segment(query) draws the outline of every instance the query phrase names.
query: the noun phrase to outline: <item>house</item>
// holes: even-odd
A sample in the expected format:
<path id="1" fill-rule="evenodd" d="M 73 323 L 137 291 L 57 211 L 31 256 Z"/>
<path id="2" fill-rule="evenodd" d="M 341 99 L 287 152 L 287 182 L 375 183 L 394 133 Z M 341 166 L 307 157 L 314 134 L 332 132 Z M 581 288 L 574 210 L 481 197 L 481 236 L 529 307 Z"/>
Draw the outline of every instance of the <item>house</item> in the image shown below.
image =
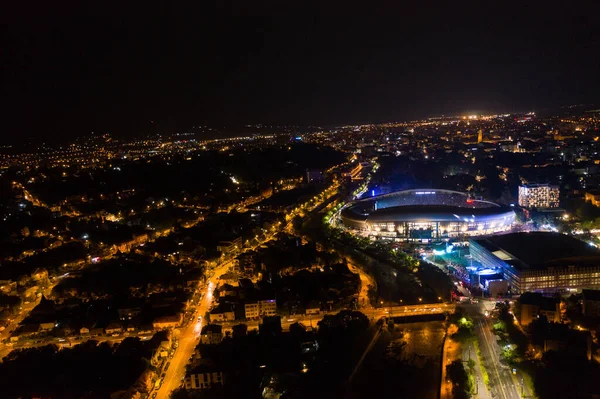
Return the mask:
<path id="1" fill-rule="evenodd" d="M 152 324 L 141 324 L 139 327 L 137 334 L 140 335 L 149 335 L 153 333 L 153 330 L 154 328 Z"/>
<path id="2" fill-rule="evenodd" d="M 266 316 L 273 316 L 277 314 L 277 307 L 275 299 L 267 299 L 269 300 L 250 301 L 245 304 L 245 315 L 246 319 L 255 319 Z"/>
<path id="3" fill-rule="evenodd" d="M 259 311 L 261 314 L 261 316 L 272 316 L 276 315 L 277 311 L 277 307 L 276 300 L 274 299 L 270 299 L 266 300 L 263 300 L 259 301 Z"/>
<path id="4" fill-rule="evenodd" d="M 49 331 L 55 328 L 56 324 L 57 324 L 56 320 L 53 320 L 51 321 L 42 322 L 39 324 L 41 332 L 42 331 Z"/>
<path id="5" fill-rule="evenodd" d="M 225 383 L 223 372 L 210 361 L 201 358 L 202 363 L 193 369 L 185 378 L 185 389 L 207 389 L 217 385 L 224 385 Z"/>
<path id="6" fill-rule="evenodd" d="M 222 275 L 221 274 L 220 280 L 222 283 L 229 284 L 236 284 L 239 280 L 239 275 L 236 273 L 232 272 L 228 272 Z"/>
<path id="7" fill-rule="evenodd" d="M 156 351 L 157 358 L 166 358 L 169 356 L 169 352 L 171 348 L 171 342 L 169 341 L 161 341 Z"/>
<path id="8" fill-rule="evenodd" d="M 101 336 L 104 334 L 104 329 L 100 328 L 96 327 L 98 328 L 91 328 L 89 331 L 89 332 L 92 337 L 96 337 Z"/>
<path id="9" fill-rule="evenodd" d="M 205 389 L 210 388 L 214 385 L 224 385 L 223 373 L 220 371 L 215 371 L 211 372 L 201 372 L 188 375 L 185 379 L 185 385 L 186 389 Z"/>
<path id="10" fill-rule="evenodd" d="M 543 352 L 553 351 L 567 353 L 574 356 L 584 357 L 589 361 L 592 357 L 592 339 L 589 331 L 581 331 L 570 329 L 567 325 L 552 323 L 549 330 L 545 335 L 544 340 Z"/>
<path id="11" fill-rule="evenodd" d="M 239 263 L 239 271 L 247 275 L 253 275 L 257 270 L 259 266 L 257 263 L 257 253 L 253 251 L 252 252 L 244 253 L 238 257 Z"/>
<path id="12" fill-rule="evenodd" d="M 236 252 L 240 249 L 242 248 L 242 241 L 241 237 L 239 237 L 232 241 L 221 241 L 217 246 L 217 251 L 221 252 L 224 255 L 228 255 L 232 254 Z"/>
<path id="13" fill-rule="evenodd" d="M 522 326 L 527 326 L 535 319 L 545 315 L 549 322 L 553 322 L 557 323 L 560 322 L 560 301 L 555 298 L 545 297 L 538 293 L 527 292 L 522 294 L 519 300 L 519 306 L 520 310 L 519 315 L 519 321 Z"/>
<path id="14" fill-rule="evenodd" d="M 11 334 L 10 339 L 11 342 L 15 342 L 19 340 L 21 336 L 21 334 L 19 330 L 15 331 Z"/>
<path id="15" fill-rule="evenodd" d="M 249 302 L 245 304 L 245 316 L 247 320 L 255 319 L 260 317 L 258 301 L 254 301 L 253 302 Z"/>
<path id="16" fill-rule="evenodd" d="M 156 329 L 174 328 L 180 325 L 183 321 L 183 317 L 181 313 L 176 313 L 178 314 L 164 316 L 155 318 L 153 322 L 153 328 Z"/>
<path id="17" fill-rule="evenodd" d="M 138 307 L 134 307 L 130 308 L 124 307 L 126 308 L 120 308 L 117 310 L 119 315 L 119 319 L 122 321 L 131 320 L 135 317 L 141 313 L 141 309 Z"/>
<path id="18" fill-rule="evenodd" d="M 302 353 L 312 353 L 317 352 L 319 348 L 319 343 L 315 340 L 312 340 L 304 342 L 301 345 L 301 349 Z"/>
<path id="19" fill-rule="evenodd" d="M 123 330 L 123 325 L 119 322 L 112 322 L 105 328 L 104 332 L 108 335 L 116 334 L 120 334 Z"/>
<path id="20" fill-rule="evenodd" d="M 318 301 L 313 300 L 307 305 L 306 310 L 306 315 L 319 315 L 321 311 L 320 304 Z"/>
<path id="21" fill-rule="evenodd" d="M 36 335 L 41 331 L 40 329 L 40 325 L 36 323 L 32 324 L 29 324 L 21 325 L 19 329 L 14 332 L 10 337 L 11 341 L 17 341 L 22 337 L 32 337 Z"/>
<path id="22" fill-rule="evenodd" d="M 10 280 L 0 280 L 0 291 L 4 294 L 11 294 L 11 293 L 16 291 L 17 289 L 17 282 Z"/>
<path id="23" fill-rule="evenodd" d="M 232 306 L 229 304 L 222 303 L 210 312 L 210 320 L 213 322 L 222 322 L 231 321 L 235 320 L 235 314 Z"/>
<path id="24" fill-rule="evenodd" d="M 200 343 L 203 344 L 215 345 L 221 342 L 223 337 L 222 330 L 222 326 L 215 324 L 208 324 L 202 328 L 200 340 Z"/>
<path id="25" fill-rule="evenodd" d="M 219 290 L 219 296 L 220 298 L 227 297 L 237 297 L 238 293 L 238 288 L 233 286 L 229 284 L 224 284 Z"/>
<path id="26" fill-rule="evenodd" d="M 80 335 L 86 335 L 90 333 L 90 329 L 87 327 L 81 327 L 79 330 Z"/>
<path id="27" fill-rule="evenodd" d="M 583 308 L 582 308 L 584 316 L 589 317 L 600 317 L 600 290 L 589 290 L 585 289 L 582 290 L 583 304 Z"/>

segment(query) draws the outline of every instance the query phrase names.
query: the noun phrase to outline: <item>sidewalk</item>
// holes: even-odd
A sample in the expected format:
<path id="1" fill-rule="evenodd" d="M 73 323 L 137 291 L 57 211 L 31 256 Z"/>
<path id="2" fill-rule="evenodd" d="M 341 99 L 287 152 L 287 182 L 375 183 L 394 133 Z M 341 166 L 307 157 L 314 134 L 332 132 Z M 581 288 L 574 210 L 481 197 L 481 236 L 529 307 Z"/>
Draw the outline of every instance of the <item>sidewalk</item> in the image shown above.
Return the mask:
<path id="1" fill-rule="evenodd" d="M 460 344 L 454 341 L 447 336 L 445 340 L 444 345 L 442 359 L 442 374 L 440 388 L 440 399 L 452 399 L 452 383 L 447 381 L 446 372 L 446 366 L 456 360 L 461 359 L 461 351 Z"/>
<path id="2" fill-rule="evenodd" d="M 475 392 L 477 393 L 472 396 L 475 398 L 487 399 L 491 399 L 492 397 L 488 389 L 483 380 L 481 369 L 481 365 L 474 346 L 472 342 L 467 345 L 470 349 L 470 353 L 471 359 L 475 360 L 475 373 L 477 386 Z M 463 360 L 469 360 L 469 354 L 468 349 L 466 353 L 467 354 L 463 353 Z"/>
<path id="3" fill-rule="evenodd" d="M 446 380 L 446 366 L 456 360 L 462 360 L 465 365 L 465 369 L 469 369 L 467 363 L 470 357 L 475 361 L 475 373 L 477 386 L 473 398 L 486 399 L 492 399 L 492 396 L 483 381 L 480 362 L 476 354 L 476 350 L 473 344 L 471 343 L 464 345 L 455 342 L 448 337 L 445 342 L 443 351 L 442 362 L 443 362 L 440 395 L 440 399 L 452 399 L 452 383 Z"/>

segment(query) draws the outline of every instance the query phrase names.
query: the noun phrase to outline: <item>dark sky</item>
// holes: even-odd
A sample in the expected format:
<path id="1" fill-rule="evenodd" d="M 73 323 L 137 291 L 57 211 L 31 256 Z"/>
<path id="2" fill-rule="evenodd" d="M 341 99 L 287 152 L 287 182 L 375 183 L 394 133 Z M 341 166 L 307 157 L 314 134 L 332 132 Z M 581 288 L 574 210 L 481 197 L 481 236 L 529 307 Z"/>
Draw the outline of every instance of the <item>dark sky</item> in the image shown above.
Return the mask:
<path id="1" fill-rule="evenodd" d="M 0 18 L 2 129 L 4 137 L 42 136 L 49 139 L 96 131 L 138 134 L 153 130 L 185 129 L 196 124 L 236 125 L 248 123 L 327 124 L 395 120 L 453 112 L 523 110 L 585 102 L 600 102 L 600 10 L 596 1 L 579 2 L 431 1 L 357 2 L 325 2 L 329 5 L 310 6 L 308 2 L 197 1 L 191 6 L 117 2 L 5 2 Z"/>

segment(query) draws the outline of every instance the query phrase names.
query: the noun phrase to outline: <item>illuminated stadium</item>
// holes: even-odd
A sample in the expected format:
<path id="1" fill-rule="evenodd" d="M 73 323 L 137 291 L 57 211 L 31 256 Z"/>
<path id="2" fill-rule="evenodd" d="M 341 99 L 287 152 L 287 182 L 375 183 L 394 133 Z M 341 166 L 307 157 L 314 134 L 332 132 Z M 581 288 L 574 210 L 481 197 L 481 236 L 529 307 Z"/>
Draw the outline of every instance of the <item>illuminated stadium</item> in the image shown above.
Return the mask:
<path id="1" fill-rule="evenodd" d="M 406 240 L 434 240 L 491 234 L 509 230 L 514 222 L 515 215 L 512 209 L 491 202 L 471 199 L 466 194 L 454 191 L 437 189 L 415 189 L 395 192 L 352 202 L 341 211 L 341 221 L 349 229 L 356 230 L 368 235 Z"/>

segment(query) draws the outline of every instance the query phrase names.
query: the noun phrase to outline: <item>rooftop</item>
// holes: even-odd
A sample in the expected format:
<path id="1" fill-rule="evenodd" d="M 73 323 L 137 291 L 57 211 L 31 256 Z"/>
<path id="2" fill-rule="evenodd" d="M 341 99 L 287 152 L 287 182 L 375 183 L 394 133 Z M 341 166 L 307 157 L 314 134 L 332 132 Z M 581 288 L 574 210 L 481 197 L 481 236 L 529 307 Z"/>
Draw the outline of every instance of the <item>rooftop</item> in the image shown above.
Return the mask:
<path id="1" fill-rule="evenodd" d="M 554 311 L 556 310 L 556 306 L 559 302 L 559 300 L 555 298 L 551 297 L 546 297 L 539 293 L 527 292 L 521 295 L 519 302 L 523 305 L 535 305 L 539 307 L 544 310 L 549 310 Z"/>
<path id="2" fill-rule="evenodd" d="M 540 232 L 524 232 L 485 237 L 473 240 L 491 252 L 496 256 L 518 269 L 544 269 L 548 267 L 560 267 L 592 264 L 596 265 L 600 264 L 600 251 L 577 239 L 560 233 Z"/>
<path id="3" fill-rule="evenodd" d="M 591 290 L 586 289 L 582 290 L 583 297 L 585 300 L 596 301 L 600 301 L 600 290 Z"/>
<path id="4" fill-rule="evenodd" d="M 202 334 L 214 333 L 221 334 L 222 332 L 222 327 L 221 325 L 213 324 L 210 324 L 203 326 L 201 333 Z"/>

